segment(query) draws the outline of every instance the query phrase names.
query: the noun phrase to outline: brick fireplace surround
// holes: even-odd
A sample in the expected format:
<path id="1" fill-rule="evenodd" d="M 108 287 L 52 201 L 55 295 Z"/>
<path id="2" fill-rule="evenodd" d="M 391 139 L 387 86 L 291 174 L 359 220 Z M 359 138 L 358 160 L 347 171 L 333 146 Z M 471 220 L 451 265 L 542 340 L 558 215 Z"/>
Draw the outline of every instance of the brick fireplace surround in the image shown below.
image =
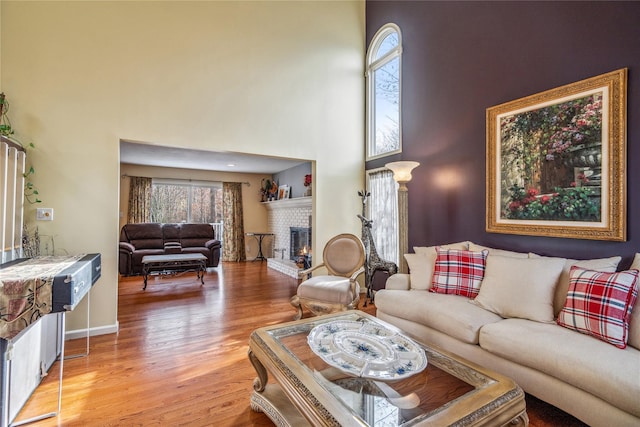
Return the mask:
<path id="1" fill-rule="evenodd" d="M 290 227 L 311 227 L 312 207 L 312 197 L 300 197 L 296 198 L 262 203 L 268 211 L 268 231 L 274 234 L 274 239 L 273 252 L 268 251 L 269 255 L 267 266 L 297 279 L 297 273 L 299 269 L 294 262 L 290 258 Z"/>

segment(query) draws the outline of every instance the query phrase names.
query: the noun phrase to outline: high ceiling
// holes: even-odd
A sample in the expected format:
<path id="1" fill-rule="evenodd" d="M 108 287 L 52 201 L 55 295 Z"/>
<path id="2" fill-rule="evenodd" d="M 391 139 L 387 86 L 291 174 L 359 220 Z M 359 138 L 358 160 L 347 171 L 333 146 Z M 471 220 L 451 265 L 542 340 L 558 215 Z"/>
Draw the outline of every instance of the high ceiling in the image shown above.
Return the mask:
<path id="1" fill-rule="evenodd" d="M 120 141 L 120 162 L 129 164 L 164 167 L 217 171 L 246 173 L 269 174 L 277 173 L 307 162 L 307 160 L 279 158 L 231 152 L 219 152 L 178 148 L 127 141 Z"/>

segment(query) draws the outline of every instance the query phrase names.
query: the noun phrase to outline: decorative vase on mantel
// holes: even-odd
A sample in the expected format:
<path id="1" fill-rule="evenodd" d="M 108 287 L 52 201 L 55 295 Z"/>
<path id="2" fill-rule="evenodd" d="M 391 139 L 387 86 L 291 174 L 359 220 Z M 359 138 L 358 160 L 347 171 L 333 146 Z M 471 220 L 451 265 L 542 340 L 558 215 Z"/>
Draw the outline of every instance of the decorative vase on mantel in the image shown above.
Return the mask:
<path id="1" fill-rule="evenodd" d="M 306 174 L 304 178 L 304 180 L 303 184 L 306 188 L 304 195 L 306 197 L 310 197 L 312 194 L 312 174 Z"/>

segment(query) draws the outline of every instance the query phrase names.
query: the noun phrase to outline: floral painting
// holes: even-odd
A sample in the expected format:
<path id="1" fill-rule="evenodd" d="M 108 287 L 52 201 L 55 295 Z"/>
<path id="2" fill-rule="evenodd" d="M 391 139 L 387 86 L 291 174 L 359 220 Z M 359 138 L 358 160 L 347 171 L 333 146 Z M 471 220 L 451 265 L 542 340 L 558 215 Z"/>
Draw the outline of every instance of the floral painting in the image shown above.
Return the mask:
<path id="1" fill-rule="evenodd" d="M 594 94 L 541 108 L 507 116 L 500 118 L 501 179 L 505 184 L 502 188 L 502 218 L 517 219 L 599 221 L 601 216 L 602 106 L 602 91 Z"/>
<path id="2" fill-rule="evenodd" d="M 607 74 L 487 109 L 487 231 L 592 239 L 625 240 L 624 215 L 626 198 L 624 176 L 626 153 L 625 123 L 626 119 L 626 69 Z"/>

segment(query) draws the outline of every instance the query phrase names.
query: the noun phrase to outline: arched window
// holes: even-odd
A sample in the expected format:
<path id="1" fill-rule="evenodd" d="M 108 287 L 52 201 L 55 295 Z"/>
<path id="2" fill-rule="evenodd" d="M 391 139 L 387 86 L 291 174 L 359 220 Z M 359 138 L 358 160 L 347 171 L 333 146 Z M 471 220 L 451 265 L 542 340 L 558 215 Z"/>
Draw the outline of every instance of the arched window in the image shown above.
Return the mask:
<path id="1" fill-rule="evenodd" d="M 366 57 L 367 72 L 367 160 L 397 153 L 402 151 L 401 136 L 401 60 L 402 49 L 400 29 L 397 25 L 390 23 L 380 28 L 371 41 Z"/>

